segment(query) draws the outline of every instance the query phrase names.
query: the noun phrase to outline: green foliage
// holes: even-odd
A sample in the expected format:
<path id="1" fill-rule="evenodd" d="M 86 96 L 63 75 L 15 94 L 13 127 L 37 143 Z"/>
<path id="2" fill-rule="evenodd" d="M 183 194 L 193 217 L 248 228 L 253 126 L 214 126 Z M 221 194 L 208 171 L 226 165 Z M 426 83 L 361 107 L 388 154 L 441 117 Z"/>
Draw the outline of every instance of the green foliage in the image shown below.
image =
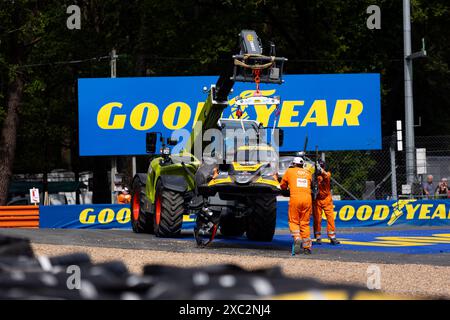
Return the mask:
<path id="1" fill-rule="evenodd" d="M 337 180 L 345 189 L 349 190 L 358 198 L 362 198 L 364 190 L 364 185 L 363 181 L 367 181 L 369 177 L 369 173 L 377 163 L 370 155 L 360 151 L 351 151 L 347 152 L 340 152 L 330 153 L 327 157 L 327 166 L 332 169 L 333 178 Z M 340 188 L 336 185 L 333 185 L 333 193 L 341 195 L 343 199 L 350 197 Z"/>
<path id="2" fill-rule="evenodd" d="M 21 112 L 21 121 L 15 171 L 42 171 L 46 169 L 85 165 L 77 156 L 77 79 L 83 77 L 109 77 L 109 59 L 79 63 L 47 64 L 53 62 L 80 60 L 108 55 L 112 48 L 116 48 L 121 56 L 118 63 L 118 76 L 219 74 L 224 57 L 237 50 L 236 36 L 241 29 L 255 29 L 262 39 L 277 42 L 277 52 L 289 58 L 287 72 L 295 73 L 380 72 L 382 77 L 382 115 L 384 136 L 392 133 L 395 121 L 404 113 L 403 100 L 403 76 L 402 1 L 382 0 L 349 0 L 344 2 L 339 0 L 168 0 L 164 1 L 148 0 L 47 0 L 3 0 L 0 6 L 0 121 L 4 120 L 8 94 L 8 85 L 19 72 L 25 73 L 26 87 Z M 420 50 L 422 36 L 426 39 L 429 59 L 414 62 L 414 92 L 416 116 L 422 116 L 424 126 L 415 130 L 418 135 L 441 134 L 450 130 L 449 105 L 450 70 L 448 64 L 450 57 L 449 43 L 450 3 L 446 0 L 412 0 L 413 32 L 413 50 Z M 359 179 L 364 179 L 373 163 L 362 156 L 360 165 L 351 156 L 340 158 L 336 156 L 335 165 L 360 166 L 349 176 L 340 178 L 347 186 Z M 82 8 L 82 30 L 68 30 L 66 26 L 66 7 L 75 3 Z M 373 4 L 379 5 L 382 13 L 381 30 L 367 30 L 366 25 L 366 8 Z M 27 53 L 25 61 L 17 61 L 17 55 L 11 50 L 19 43 Z M 70 164 L 61 154 L 64 149 L 72 150 L 73 158 Z"/>

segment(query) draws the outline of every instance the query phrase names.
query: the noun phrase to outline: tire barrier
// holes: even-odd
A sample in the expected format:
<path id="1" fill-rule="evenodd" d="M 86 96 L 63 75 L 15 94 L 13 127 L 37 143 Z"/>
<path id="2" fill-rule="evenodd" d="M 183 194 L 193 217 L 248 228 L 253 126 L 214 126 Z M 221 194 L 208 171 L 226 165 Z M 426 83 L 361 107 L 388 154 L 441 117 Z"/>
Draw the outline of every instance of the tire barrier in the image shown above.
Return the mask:
<path id="1" fill-rule="evenodd" d="M 0 206 L 0 228 L 39 228 L 39 206 Z"/>
<path id="2" fill-rule="evenodd" d="M 124 263 L 120 261 L 94 263 L 86 253 L 79 253 L 54 257 L 35 256 L 26 240 L 0 236 L 0 299 L 122 299 L 154 300 L 165 299 L 209 300 L 260 299 L 361 299 L 385 299 L 408 298 L 385 294 L 358 286 L 326 284 L 307 278 L 300 279 L 286 277 L 278 267 L 267 268 L 249 271 L 235 265 L 228 264 L 189 268 L 185 268 L 161 265 L 145 265 L 142 274 L 130 273 Z"/>
<path id="3" fill-rule="evenodd" d="M 15 256 L 23 256 L 33 258 L 34 254 L 29 239 L 11 237 L 5 236 L 0 235 L 0 257 Z"/>

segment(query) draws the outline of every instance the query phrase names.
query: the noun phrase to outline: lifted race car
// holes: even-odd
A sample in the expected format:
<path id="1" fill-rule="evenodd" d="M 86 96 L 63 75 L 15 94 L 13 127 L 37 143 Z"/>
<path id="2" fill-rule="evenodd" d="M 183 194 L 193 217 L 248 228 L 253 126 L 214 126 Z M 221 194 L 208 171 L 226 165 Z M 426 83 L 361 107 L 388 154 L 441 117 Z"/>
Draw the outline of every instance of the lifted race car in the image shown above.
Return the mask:
<path id="1" fill-rule="evenodd" d="M 204 245 L 213 240 L 218 226 L 222 235 L 227 236 L 242 236 L 245 232 L 248 239 L 256 241 L 271 241 L 275 232 L 276 214 L 276 197 L 281 191 L 278 179 L 278 152 L 273 146 L 259 142 L 255 144 L 243 145 L 232 149 L 229 162 L 210 165 L 202 165 L 197 172 L 196 176 L 198 185 L 198 197 L 202 197 L 203 205 L 197 216 L 195 235 L 199 245 Z M 248 129 L 255 128 L 259 136 L 265 129 L 258 122 L 249 120 L 242 120 L 220 119 L 219 124 L 223 131 L 227 129 L 242 125 Z M 227 148 L 227 143 L 225 138 L 225 148 Z"/>

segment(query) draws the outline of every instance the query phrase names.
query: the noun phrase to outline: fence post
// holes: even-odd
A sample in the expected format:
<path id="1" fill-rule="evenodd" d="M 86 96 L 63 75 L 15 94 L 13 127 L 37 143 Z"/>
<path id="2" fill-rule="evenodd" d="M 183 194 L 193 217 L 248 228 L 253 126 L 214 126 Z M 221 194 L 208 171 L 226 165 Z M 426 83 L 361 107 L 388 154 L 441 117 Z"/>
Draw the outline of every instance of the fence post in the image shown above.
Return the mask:
<path id="1" fill-rule="evenodd" d="M 396 132 L 394 132 L 391 137 L 390 150 L 391 173 L 391 195 L 392 199 L 397 200 L 398 198 L 397 189 L 397 185 L 396 164 L 396 157 L 395 152 L 398 140 L 397 141 L 398 138 Z"/>
<path id="2" fill-rule="evenodd" d="M 114 204 L 116 199 L 115 194 L 115 176 L 117 172 L 117 158 L 113 156 L 111 159 L 110 183 L 111 193 L 111 204 Z M 116 78 L 117 72 L 117 57 L 118 59 L 117 53 L 115 49 L 114 48 L 111 52 L 111 59 L 110 63 L 111 69 L 111 78 Z"/>
<path id="3" fill-rule="evenodd" d="M 391 172 L 391 181 L 392 195 L 392 199 L 397 200 L 398 197 L 397 192 L 397 184 L 396 167 L 396 163 L 395 150 L 391 143 L 390 150 Z"/>

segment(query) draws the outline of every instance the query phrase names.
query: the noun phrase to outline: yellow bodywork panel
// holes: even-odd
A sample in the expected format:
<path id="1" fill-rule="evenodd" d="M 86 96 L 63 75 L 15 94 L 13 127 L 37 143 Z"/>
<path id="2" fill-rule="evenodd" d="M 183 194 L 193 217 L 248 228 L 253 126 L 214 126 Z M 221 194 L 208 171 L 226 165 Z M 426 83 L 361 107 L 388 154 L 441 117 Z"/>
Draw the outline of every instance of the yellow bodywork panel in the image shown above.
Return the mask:
<path id="1" fill-rule="evenodd" d="M 235 171 L 248 171 L 250 172 L 258 170 L 264 163 L 258 163 L 254 165 L 244 165 L 240 164 L 237 162 L 233 162 L 233 167 Z"/>
<path id="2" fill-rule="evenodd" d="M 212 186 L 217 184 L 226 183 L 232 183 L 232 181 L 230 177 L 226 177 L 228 178 L 216 179 L 212 179 L 208 184 L 208 186 Z"/>
<path id="3" fill-rule="evenodd" d="M 275 180 L 265 179 L 261 177 L 254 183 L 259 183 L 266 184 L 274 186 L 278 188 L 280 188 L 280 186 L 279 182 Z"/>

